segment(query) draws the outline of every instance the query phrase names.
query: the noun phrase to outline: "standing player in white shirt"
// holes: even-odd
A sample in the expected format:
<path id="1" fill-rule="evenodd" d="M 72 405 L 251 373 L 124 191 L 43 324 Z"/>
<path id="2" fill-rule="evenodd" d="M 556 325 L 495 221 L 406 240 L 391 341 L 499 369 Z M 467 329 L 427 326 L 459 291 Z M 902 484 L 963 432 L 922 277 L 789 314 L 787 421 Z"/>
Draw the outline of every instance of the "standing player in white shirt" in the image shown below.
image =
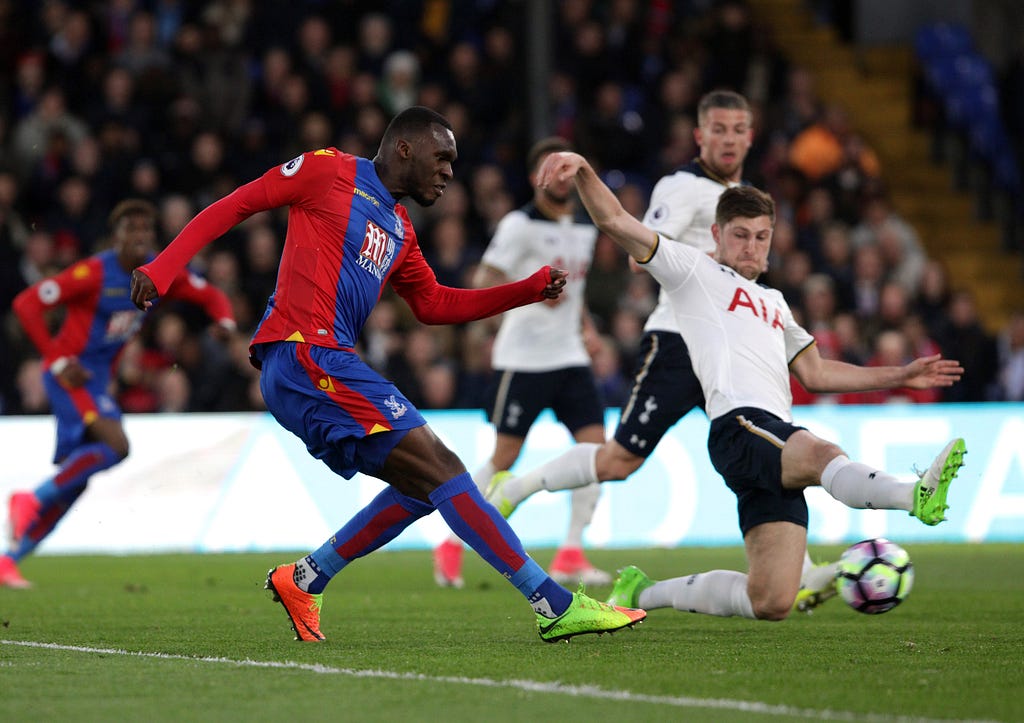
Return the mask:
<path id="1" fill-rule="evenodd" d="M 537 169 L 550 153 L 571 150 L 567 140 L 554 137 L 537 142 L 528 154 L 527 165 L 535 191 L 531 203 L 506 215 L 499 223 L 475 277 L 473 286 L 490 287 L 521 276 L 521 269 L 534 269 L 538 259 L 570 271 L 560 299 L 506 312 L 494 342 L 491 364 L 497 375 L 489 394 L 488 413 L 497 435 L 492 457 L 473 475 L 478 487 L 484 491 L 496 475 L 505 475 L 518 458 L 527 434 L 541 412 L 549 407 L 578 442 L 595 446 L 604 442 L 604 411 L 585 342 L 585 333 L 594 333 L 583 305 L 585 280 L 598 232 L 576 203 L 571 179 L 541 189 L 535 182 Z M 556 554 L 549 569 L 551 577 L 565 585 L 581 581 L 588 585 L 609 584 L 612 576 L 592 565 L 583 552 L 582 534 L 593 516 L 602 488 L 595 482 L 572 491 L 570 523 L 566 537 Z M 461 540 L 452 535 L 433 550 L 435 579 L 440 586 L 461 587 Z"/>
<path id="2" fill-rule="evenodd" d="M 774 203 L 768 195 L 750 186 L 731 188 L 720 196 L 712 229 L 715 242 L 714 259 L 687 245 L 671 243 L 629 215 L 584 159 L 577 154 L 561 153 L 550 156 L 539 172 L 539 183 L 561 183 L 572 177 L 594 222 L 657 279 L 667 294 L 705 396 L 707 413 L 711 421 L 708 446 L 713 465 L 737 496 L 739 520 L 748 561 L 748 574 L 719 569 L 655 583 L 632 565 L 623 570 L 611 594 L 615 604 L 643 603 L 648 610 L 663 607 L 715 615 L 780 620 L 789 615 L 799 588 L 806 547 L 808 514 L 803 489 L 817 485 L 850 508 L 903 509 L 930 526 L 943 521 L 948 488 L 961 466 L 965 449 L 963 439 L 951 440 L 917 482 L 903 482 L 887 472 L 848 459 L 841 448 L 792 423 L 789 373 L 793 373 L 809 391 L 848 392 L 905 387 L 951 386 L 964 372 L 957 362 L 936 355 L 917 359 L 904 366 L 864 367 L 821 358 L 812 336 L 797 324 L 781 293 L 755 283 L 767 265 L 775 217 Z"/>

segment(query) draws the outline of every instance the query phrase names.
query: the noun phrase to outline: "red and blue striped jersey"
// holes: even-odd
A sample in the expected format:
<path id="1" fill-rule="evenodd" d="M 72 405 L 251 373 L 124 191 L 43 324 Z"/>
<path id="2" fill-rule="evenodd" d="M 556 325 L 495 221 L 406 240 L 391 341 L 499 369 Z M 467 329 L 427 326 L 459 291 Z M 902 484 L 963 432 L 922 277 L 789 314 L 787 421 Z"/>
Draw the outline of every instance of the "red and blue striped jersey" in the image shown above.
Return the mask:
<path id="1" fill-rule="evenodd" d="M 405 256 L 414 250 L 420 256 L 416 236 L 406 212 L 383 186 L 370 160 L 341 153 L 333 149 L 322 149 L 299 157 L 265 174 L 262 179 L 268 203 L 272 206 L 290 205 L 287 235 L 279 269 L 277 286 L 253 339 L 254 344 L 279 340 L 294 340 L 334 348 L 352 348 L 392 271 L 400 267 Z"/>
<path id="2" fill-rule="evenodd" d="M 545 287 L 551 280 L 550 266 L 521 281 L 487 289 L 457 289 L 438 285 L 435 274 L 424 259 L 407 212 L 386 189 L 371 160 L 327 148 L 306 153 L 272 169 L 200 212 L 156 259 L 138 270 L 151 279 L 159 295 L 165 292 L 168 279 L 202 247 L 253 214 L 276 207 L 289 206 L 287 232 L 275 290 L 253 338 L 252 347 L 276 341 L 295 341 L 335 349 L 351 350 L 387 282 L 408 302 L 417 319 L 428 324 L 461 323 L 500 313 L 514 307 L 540 300 Z"/>

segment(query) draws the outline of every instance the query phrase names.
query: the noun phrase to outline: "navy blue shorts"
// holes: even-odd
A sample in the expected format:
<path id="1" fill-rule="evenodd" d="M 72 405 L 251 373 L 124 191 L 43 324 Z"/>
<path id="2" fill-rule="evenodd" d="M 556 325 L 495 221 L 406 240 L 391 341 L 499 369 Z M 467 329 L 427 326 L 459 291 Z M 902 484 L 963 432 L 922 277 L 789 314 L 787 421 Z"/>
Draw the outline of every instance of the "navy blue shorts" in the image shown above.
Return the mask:
<path id="1" fill-rule="evenodd" d="M 379 471 L 390 453 L 409 430 L 426 424 L 421 414 L 393 385 L 370 368 L 355 353 L 292 342 L 261 344 L 255 351 L 262 364 L 260 387 L 268 409 L 282 426 L 302 439 L 311 455 L 321 460 L 337 474 L 349 479 L 358 471 L 373 475 Z"/>
<path id="2" fill-rule="evenodd" d="M 594 424 L 604 425 L 603 406 L 592 370 L 588 367 L 580 366 L 541 372 L 499 371 L 489 388 L 486 413 L 498 433 L 524 438 L 542 410 L 550 407 L 559 421 L 573 434 L 583 427 Z"/>
<path id="3" fill-rule="evenodd" d="M 623 410 L 614 438 L 622 446 L 633 454 L 645 458 L 650 455 L 666 432 L 678 421 L 695 407 L 703 409 L 705 402 L 701 386 L 694 373 L 686 345 L 681 335 L 671 332 L 657 331 L 646 333 L 643 339 L 630 398 Z"/>
<path id="4" fill-rule="evenodd" d="M 744 535 L 755 526 L 768 522 L 787 521 L 807 528 L 808 512 L 803 490 L 787 490 L 782 487 L 781 474 L 781 448 L 792 434 L 804 428 L 793 425 L 766 411 L 750 407 L 740 407 L 711 421 L 708 448 L 712 464 L 737 496 L 740 527 Z"/>

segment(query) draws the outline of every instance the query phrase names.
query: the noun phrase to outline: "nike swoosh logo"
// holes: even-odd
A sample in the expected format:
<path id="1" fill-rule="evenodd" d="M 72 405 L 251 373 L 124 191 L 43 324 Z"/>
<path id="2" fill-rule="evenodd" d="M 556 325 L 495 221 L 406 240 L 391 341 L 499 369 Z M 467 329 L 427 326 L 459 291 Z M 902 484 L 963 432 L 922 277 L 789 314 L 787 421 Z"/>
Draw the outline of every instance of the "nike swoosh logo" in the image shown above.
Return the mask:
<path id="1" fill-rule="evenodd" d="M 552 620 L 548 625 L 544 626 L 543 625 L 539 626 L 541 633 L 546 633 L 553 629 L 558 622 L 559 618 L 555 618 L 557 619 Z"/>

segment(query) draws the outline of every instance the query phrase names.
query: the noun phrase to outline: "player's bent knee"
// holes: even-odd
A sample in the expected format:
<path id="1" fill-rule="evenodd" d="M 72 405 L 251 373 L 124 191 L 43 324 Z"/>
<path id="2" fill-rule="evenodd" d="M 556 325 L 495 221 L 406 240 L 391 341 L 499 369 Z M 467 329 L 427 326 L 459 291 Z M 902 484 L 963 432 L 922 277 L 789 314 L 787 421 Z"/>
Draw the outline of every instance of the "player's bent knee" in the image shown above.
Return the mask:
<path id="1" fill-rule="evenodd" d="M 761 601 L 751 600 L 753 611 L 757 619 L 771 621 L 780 621 L 785 619 L 789 616 L 794 601 L 790 600 L 786 605 L 782 599 L 779 599 Z"/>
<path id="2" fill-rule="evenodd" d="M 748 587 L 747 591 L 754 615 L 758 620 L 779 621 L 786 619 L 791 611 L 794 602 L 796 591 L 788 592 L 768 587 L 759 588 L 755 587 Z"/>

